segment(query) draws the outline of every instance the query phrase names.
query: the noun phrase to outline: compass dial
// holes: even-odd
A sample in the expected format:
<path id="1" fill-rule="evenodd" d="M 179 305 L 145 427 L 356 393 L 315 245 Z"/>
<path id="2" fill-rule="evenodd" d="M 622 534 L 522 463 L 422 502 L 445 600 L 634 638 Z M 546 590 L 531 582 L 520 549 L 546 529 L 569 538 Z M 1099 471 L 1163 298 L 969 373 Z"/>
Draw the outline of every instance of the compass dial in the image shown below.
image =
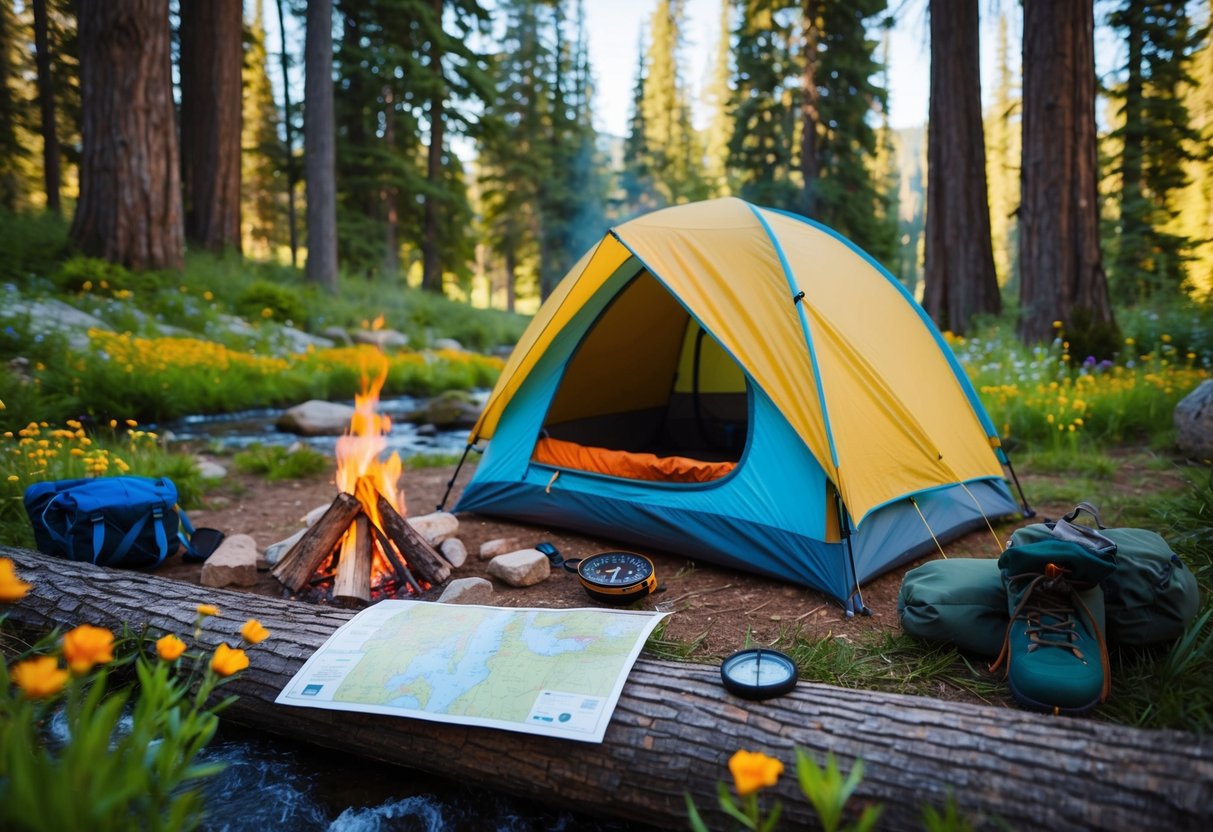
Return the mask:
<path id="1" fill-rule="evenodd" d="M 616 551 L 596 554 L 583 559 L 577 567 L 578 576 L 587 593 L 596 600 L 617 604 L 629 603 L 652 592 L 656 584 L 654 565 L 649 558 L 635 553 Z"/>

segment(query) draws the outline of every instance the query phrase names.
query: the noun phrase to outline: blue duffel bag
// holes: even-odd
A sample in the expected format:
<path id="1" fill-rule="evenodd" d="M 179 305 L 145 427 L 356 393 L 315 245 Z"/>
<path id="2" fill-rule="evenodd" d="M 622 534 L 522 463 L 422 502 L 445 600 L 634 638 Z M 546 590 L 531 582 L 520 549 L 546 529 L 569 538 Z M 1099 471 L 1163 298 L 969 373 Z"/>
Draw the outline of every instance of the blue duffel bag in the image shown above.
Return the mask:
<path id="1" fill-rule="evenodd" d="M 189 520 L 179 507 L 176 485 L 169 479 L 126 476 L 44 482 L 29 486 L 24 493 L 24 505 L 32 525 L 38 550 L 47 555 L 112 567 L 151 568 L 157 566 L 183 543 L 188 557 L 192 549 L 185 535 L 194 533 Z"/>

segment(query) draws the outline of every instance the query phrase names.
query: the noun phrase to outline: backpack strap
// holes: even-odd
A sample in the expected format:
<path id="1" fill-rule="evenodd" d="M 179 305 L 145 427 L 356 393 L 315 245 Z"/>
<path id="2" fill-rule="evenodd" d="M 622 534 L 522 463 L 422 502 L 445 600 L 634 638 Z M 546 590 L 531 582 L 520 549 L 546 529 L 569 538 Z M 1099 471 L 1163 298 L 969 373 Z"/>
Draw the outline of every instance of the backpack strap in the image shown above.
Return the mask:
<path id="1" fill-rule="evenodd" d="M 1102 523 L 1099 510 L 1089 502 L 1084 501 L 1077 504 L 1074 509 L 1062 518 L 1069 522 L 1075 521 L 1081 513 L 1086 512 L 1094 519 L 1097 530 L 1103 530 L 1107 528 Z"/>
<path id="2" fill-rule="evenodd" d="M 204 559 L 199 557 L 197 550 L 192 546 L 192 539 L 195 529 L 182 508 L 178 504 L 174 506 L 177 511 L 181 528 L 177 533 L 178 540 L 185 549 L 185 553 L 183 557 L 188 560 L 200 561 Z"/>
<path id="3" fill-rule="evenodd" d="M 126 533 L 109 558 L 111 564 L 115 565 L 119 564 L 129 551 L 149 519 L 153 520 L 155 536 L 157 547 L 157 559 L 153 566 L 157 566 L 164 561 L 168 552 L 167 536 L 162 521 L 164 512 L 162 508 L 157 506 L 148 514 L 137 520 Z M 100 551 L 99 542 L 95 525 L 94 540 L 94 564 Z"/>
<path id="4" fill-rule="evenodd" d="M 66 552 L 69 560 L 74 560 L 73 553 L 73 541 L 70 535 L 61 535 L 57 532 L 52 524 L 47 520 L 47 514 L 59 499 L 61 495 L 57 493 L 47 504 L 42 511 L 40 519 L 42 527 L 52 539 L 55 542 L 62 546 Z"/>

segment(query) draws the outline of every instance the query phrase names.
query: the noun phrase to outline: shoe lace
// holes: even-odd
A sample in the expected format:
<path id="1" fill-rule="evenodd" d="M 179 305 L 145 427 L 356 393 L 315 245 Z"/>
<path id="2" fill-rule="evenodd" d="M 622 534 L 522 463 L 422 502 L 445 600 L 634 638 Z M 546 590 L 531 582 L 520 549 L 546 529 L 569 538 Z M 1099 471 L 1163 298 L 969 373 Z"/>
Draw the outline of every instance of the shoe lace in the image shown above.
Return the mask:
<path id="1" fill-rule="evenodd" d="M 1028 652 L 1033 652 L 1042 647 L 1054 647 L 1071 650 L 1076 658 L 1085 661 L 1083 653 L 1075 643 L 1080 639 L 1074 614 L 1076 606 L 1081 608 L 1092 626 L 1101 655 L 1104 679 L 1101 701 L 1110 693 L 1110 676 L 1106 643 L 1102 629 L 1079 594 L 1065 578 L 1070 570 L 1048 563 L 1043 573 L 1034 572 L 1011 576 L 1008 581 L 1013 584 L 1027 582 L 1020 600 L 1011 616 L 1000 654 L 989 669 L 996 670 L 1005 660 L 1009 669 L 1010 660 L 1009 643 L 1011 628 L 1021 616 L 1028 622 L 1025 631 L 1030 641 Z"/>

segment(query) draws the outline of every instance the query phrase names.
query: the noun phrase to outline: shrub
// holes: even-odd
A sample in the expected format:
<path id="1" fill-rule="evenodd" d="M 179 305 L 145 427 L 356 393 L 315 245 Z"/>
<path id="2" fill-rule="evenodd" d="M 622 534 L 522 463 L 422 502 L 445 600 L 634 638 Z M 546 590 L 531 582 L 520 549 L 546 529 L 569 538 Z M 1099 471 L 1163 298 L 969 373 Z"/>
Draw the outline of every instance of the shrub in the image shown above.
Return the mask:
<path id="1" fill-rule="evenodd" d="M 244 450 L 236 454 L 233 461 L 238 469 L 245 473 L 261 475 L 271 481 L 307 478 L 325 471 L 329 463 L 329 458 L 307 446 L 301 446 L 293 450 L 289 450 L 280 446 L 267 446 L 255 443 Z"/>
<path id="2" fill-rule="evenodd" d="M 10 282 L 19 286 L 35 286 L 55 272 L 56 265 L 67 249 L 68 224 L 65 219 L 51 212 L 14 214 L 0 210 L 0 252 L 4 253 L 0 260 L 0 282 Z"/>
<path id="3" fill-rule="evenodd" d="M 255 321 L 269 319 L 304 326 L 307 320 L 307 315 L 303 305 L 294 292 L 283 286 L 258 279 L 240 294 L 235 303 L 235 310 L 247 319 Z"/>

